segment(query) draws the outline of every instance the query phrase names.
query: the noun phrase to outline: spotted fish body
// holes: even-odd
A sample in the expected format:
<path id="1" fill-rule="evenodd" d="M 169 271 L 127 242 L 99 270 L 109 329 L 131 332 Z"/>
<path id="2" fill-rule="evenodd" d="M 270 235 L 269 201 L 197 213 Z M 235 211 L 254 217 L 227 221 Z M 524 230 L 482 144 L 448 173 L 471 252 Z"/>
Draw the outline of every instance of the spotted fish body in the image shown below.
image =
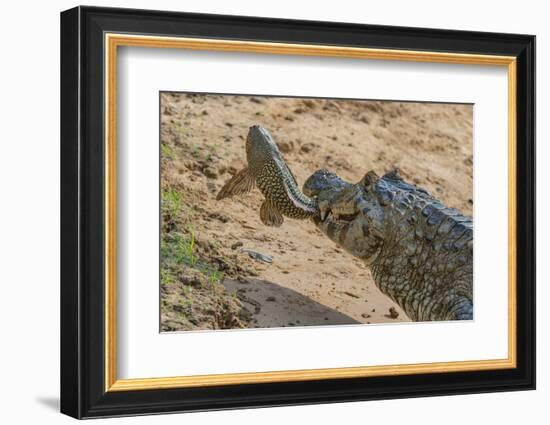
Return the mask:
<path id="1" fill-rule="evenodd" d="M 275 142 L 268 131 L 262 127 L 257 125 L 251 127 L 248 134 L 246 143 L 247 159 L 248 166 L 240 171 L 227 182 L 217 195 L 217 199 L 222 199 L 228 197 L 245 193 L 249 191 L 256 185 L 264 196 L 265 200 L 260 209 L 260 217 L 263 223 L 270 226 L 280 226 L 283 222 L 283 216 L 295 219 L 305 219 L 317 217 L 319 213 L 316 201 L 306 196 L 301 192 L 293 175 L 285 163 Z"/>

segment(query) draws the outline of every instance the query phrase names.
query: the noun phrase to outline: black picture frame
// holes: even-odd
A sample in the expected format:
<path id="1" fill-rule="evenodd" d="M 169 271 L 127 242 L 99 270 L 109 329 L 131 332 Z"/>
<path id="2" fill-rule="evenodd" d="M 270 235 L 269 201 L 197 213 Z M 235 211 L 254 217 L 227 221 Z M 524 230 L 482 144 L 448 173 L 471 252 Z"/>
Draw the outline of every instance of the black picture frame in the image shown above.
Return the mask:
<path id="1" fill-rule="evenodd" d="M 80 418 L 305 404 L 535 389 L 535 36 L 528 35 L 489 33 L 275 19 L 122 9 L 77 7 L 61 13 L 61 413 Z M 130 33 L 287 43 L 305 43 L 322 45 L 514 56 L 517 60 L 517 366 L 512 369 L 288 382 L 132 391 L 105 392 L 104 296 L 104 177 L 105 173 L 103 137 L 104 133 L 104 32 Z"/>

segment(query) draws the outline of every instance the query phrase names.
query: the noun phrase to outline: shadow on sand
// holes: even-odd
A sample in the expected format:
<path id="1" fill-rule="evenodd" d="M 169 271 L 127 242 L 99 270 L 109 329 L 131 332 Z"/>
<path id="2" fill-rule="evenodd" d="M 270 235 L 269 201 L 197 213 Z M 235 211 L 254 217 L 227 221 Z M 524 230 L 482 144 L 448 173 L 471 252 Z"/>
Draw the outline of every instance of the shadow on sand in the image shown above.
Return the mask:
<path id="1" fill-rule="evenodd" d="M 255 320 L 254 327 L 276 327 L 355 324 L 361 323 L 354 319 L 315 301 L 298 292 L 275 283 L 259 279 L 247 278 L 244 282 L 227 279 L 222 283 L 230 293 L 237 293 L 238 297 L 252 314 Z"/>

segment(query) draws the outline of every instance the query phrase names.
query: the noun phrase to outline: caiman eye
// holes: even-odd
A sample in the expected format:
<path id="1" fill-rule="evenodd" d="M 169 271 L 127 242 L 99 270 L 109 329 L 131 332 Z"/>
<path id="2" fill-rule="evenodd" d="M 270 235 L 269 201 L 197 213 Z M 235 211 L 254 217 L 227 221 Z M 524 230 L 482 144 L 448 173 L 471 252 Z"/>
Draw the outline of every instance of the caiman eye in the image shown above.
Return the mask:
<path id="1" fill-rule="evenodd" d="M 374 183 L 379 180 L 379 176 L 372 170 L 368 172 L 367 172 L 363 178 L 362 178 L 360 183 L 367 189 L 371 187 Z"/>

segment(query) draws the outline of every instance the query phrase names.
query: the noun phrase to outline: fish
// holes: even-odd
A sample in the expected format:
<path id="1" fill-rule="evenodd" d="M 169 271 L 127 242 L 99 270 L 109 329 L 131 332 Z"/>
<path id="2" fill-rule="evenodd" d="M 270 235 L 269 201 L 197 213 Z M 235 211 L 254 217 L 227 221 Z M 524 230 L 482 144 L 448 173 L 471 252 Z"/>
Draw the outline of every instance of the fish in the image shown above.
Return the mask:
<path id="1" fill-rule="evenodd" d="M 307 196 L 299 189 L 296 179 L 284 160 L 275 141 L 268 130 L 259 125 L 253 125 L 248 132 L 246 143 L 247 166 L 238 172 L 226 182 L 217 195 L 215 199 L 220 200 L 231 197 L 245 194 L 257 187 L 265 198 L 260 208 L 260 218 L 263 223 L 268 226 L 280 227 L 283 223 L 283 216 L 295 219 L 303 220 L 319 216 L 319 208 L 316 200 Z"/>

